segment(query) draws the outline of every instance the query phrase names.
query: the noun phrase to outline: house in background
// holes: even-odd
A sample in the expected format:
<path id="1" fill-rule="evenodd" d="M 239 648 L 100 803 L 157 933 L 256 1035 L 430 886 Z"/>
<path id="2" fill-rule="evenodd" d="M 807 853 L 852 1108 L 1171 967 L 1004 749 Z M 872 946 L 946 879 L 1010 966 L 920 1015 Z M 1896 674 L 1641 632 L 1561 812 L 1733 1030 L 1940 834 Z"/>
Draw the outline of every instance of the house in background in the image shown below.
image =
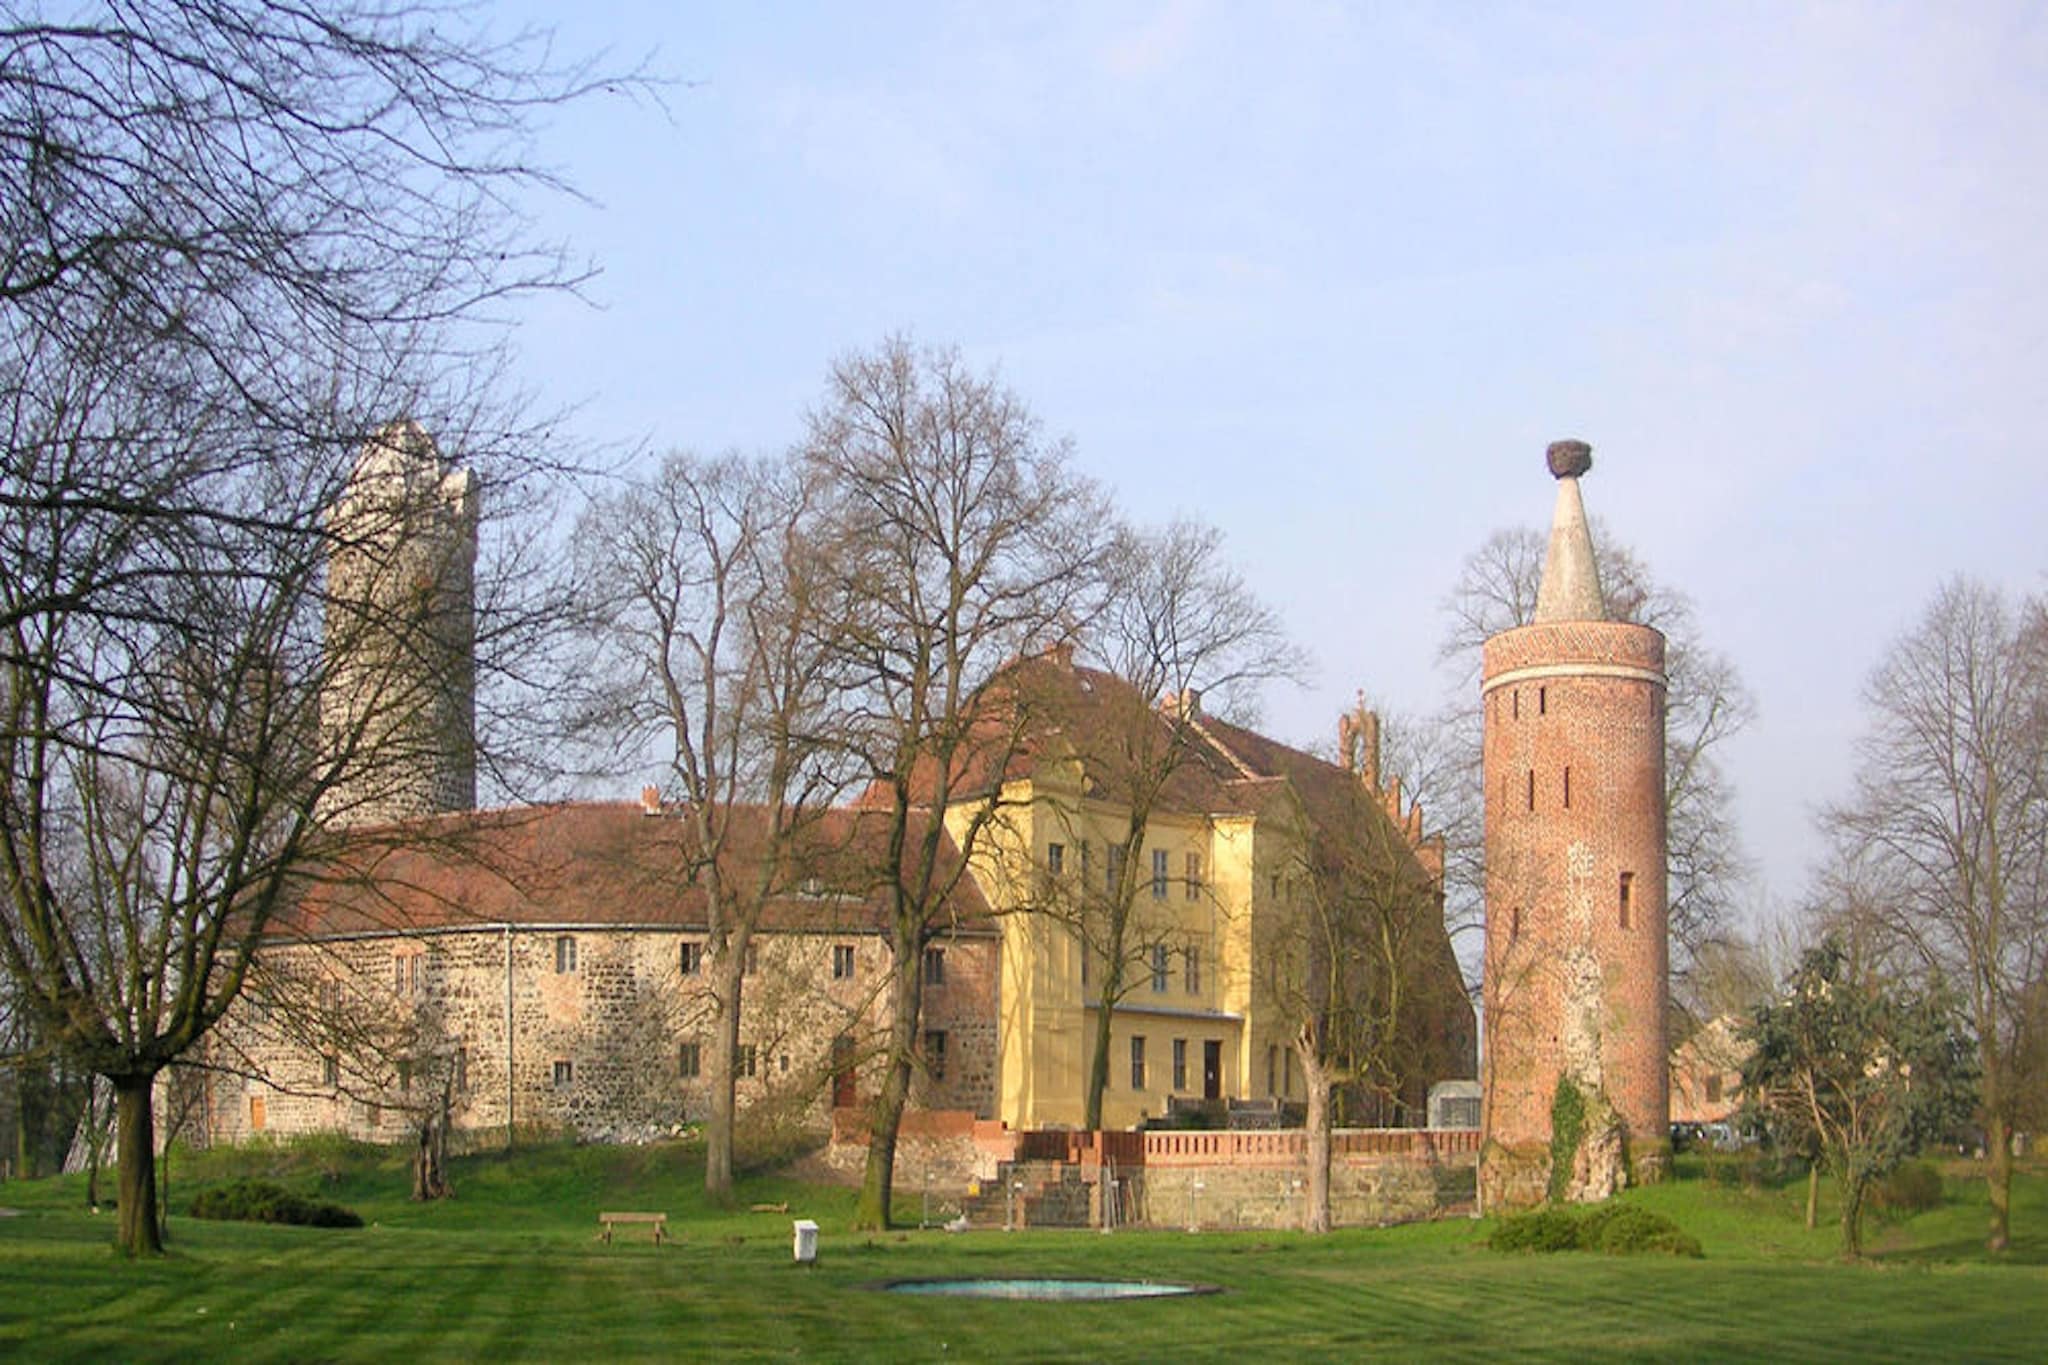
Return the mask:
<path id="1" fill-rule="evenodd" d="M 1670 1117 L 1673 1124 L 1700 1124 L 1728 1121 L 1739 1107 L 1741 1071 L 1752 1047 L 1738 1036 L 1743 1022 L 1734 1015 L 1722 1015 L 1698 1028 L 1672 1052 L 1670 1064 Z"/>

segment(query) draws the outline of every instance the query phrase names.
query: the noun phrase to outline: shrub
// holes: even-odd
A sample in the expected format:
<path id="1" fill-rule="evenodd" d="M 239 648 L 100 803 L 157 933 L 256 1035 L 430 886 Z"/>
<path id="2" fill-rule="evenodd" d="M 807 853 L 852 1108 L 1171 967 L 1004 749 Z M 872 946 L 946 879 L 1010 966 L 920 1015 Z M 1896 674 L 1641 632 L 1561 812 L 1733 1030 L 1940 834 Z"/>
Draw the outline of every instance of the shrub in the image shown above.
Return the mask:
<path id="1" fill-rule="evenodd" d="M 362 1227 L 361 1216 L 339 1205 L 307 1199 L 271 1182 L 241 1179 L 206 1190 L 194 1199 L 190 1211 L 194 1218 L 324 1227 Z"/>
<path id="2" fill-rule="evenodd" d="M 1937 1170 L 1930 1162 L 1916 1160 L 1903 1163 L 1873 1186 L 1868 1197 L 1872 1207 L 1883 1213 L 1899 1216 L 1931 1210 L 1941 1205 L 1943 1194 L 1942 1178 Z"/>
<path id="3" fill-rule="evenodd" d="M 1699 1258 L 1704 1252 L 1696 1239 L 1686 1234 L 1667 1218 L 1638 1206 L 1608 1204 L 1588 1215 L 1580 1224 L 1580 1248 L 1612 1255 L 1665 1254 Z"/>
<path id="4" fill-rule="evenodd" d="M 1536 1210 L 1502 1219 L 1489 1237 L 1489 1247 L 1498 1251 L 1555 1252 L 1576 1249 L 1579 1245 L 1578 1221 L 1569 1210 L 1554 1206 L 1547 1206 Z"/>
<path id="5" fill-rule="evenodd" d="M 1581 1214 L 1554 1205 L 1501 1220 L 1488 1239 L 1489 1248 L 1498 1251 L 1556 1252 L 1576 1250 L 1598 1251 L 1610 1255 L 1659 1254 L 1702 1257 L 1702 1246 L 1665 1217 L 1633 1205 L 1608 1203 Z"/>

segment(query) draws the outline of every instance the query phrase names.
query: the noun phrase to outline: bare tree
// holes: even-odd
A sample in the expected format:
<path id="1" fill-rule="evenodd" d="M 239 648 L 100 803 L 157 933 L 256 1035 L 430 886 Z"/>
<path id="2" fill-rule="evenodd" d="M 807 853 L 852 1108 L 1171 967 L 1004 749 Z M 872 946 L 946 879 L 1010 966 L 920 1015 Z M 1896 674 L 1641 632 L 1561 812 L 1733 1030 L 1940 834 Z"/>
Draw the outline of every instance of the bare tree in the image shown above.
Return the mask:
<path id="1" fill-rule="evenodd" d="M 1046 441 L 1024 403 L 993 379 L 972 373 L 956 352 L 920 350 L 899 337 L 834 365 L 824 403 L 812 416 L 802 456 L 818 484 L 831 537 L 823 548 L 836 654 L 846 673 L 841 738 L 870 781 L 863 801 L 888 827 L 877 873 L 891 955 L 890 1022 L 882 1085 L 872 1107 L 870 1144 L 857 1215 L 862 1227 L 888 1226 L 897 1132 L 916 1066 L 924 949 L 944 929 L 943 910 L 997 810 L 1004 776 L 1031 719 L 1025 697 L 996 701 L 1004 666 L 1071 634 L 1095 590 L 1106 540 L 1098 492 L 1068 469 L 1064 443 Z"/>
<path id="2" fill-rule="evenodd" d="M 1259 684 L 1302 672 L 1304 655 L 1287 641 L 1278 613 L 1259 601 L 1222 557 L 1220 533 L 1191 521 L 1177 521 L 1157 531 L 1126 531 L 1111 556 L 1107 604 L 1090 634 L 1114 681 L 1109 687 L 1048 689 L 1047 722 L 1061 724 L 1077 751 L 1093 796 L 1121 809 L 1100 885 L 1086 868 L 1079 879 L 1044 878 L 1041 906 L 1074 928 L 1090 966 L 1096 1009 L 1084 1098 L 1084 1126 L 1100 1128 L 1115 1010 L 1156 961 L 1186 951 L 1170 918 L 1153 921 L 1139 914 L 1141 886 L 1158 890 L 1158 877 L 1143 864 L 1148 830 L 1173 781 L 1199 748 L 1202 706 L 1255 703 Z"/>
<path id="3" fill-rule="evenodd" d="M 1440 885 L 1433 869 L 1362 784 L 1344 798 L 1344 818 L 1318 820 L 1307 828 L 1283 897 L 1265 925 L 1254 925 L 1253 958 L 1260 965 L 1261 986 L 1302 1067 L 1307 1099 L 1308 1190 L 1305 1230 L 1326 1233 L 1331 1225 L 1331 1136 L 1335 1095 L 1343 1088 L 1397 1095 L 1416 1070 L 1429 1064 L 1431 1013 L 1419 1007 L 1429 993 L 1431 956 L 1439 946 Z"/>
<path id="4" fill-rule="evenodd" d="M 706 1189 L 716 1200 L 730 1197 L 733 1175 L 735 1089 L 745 965 L 752 937 L 772 895 L 791 890 L 801 870 L 803 836 L 837 791 L 826 745 L 832 662 L 830 623 L 819 620 L 809 560 L 806 489 L 789 463 L 669 456 L 655 476 L 594 501 L 577 530 L 580 625 L 589 646 L 588 684 L 577 695 L 578 729 L 601 736 L 617 756 L 632 757 L 652 739 L 665 741 L 677 836 L 677 874 L 704 890 L 707 921 L 703 970 L 711 987 Z"/>
<path id="5" fill-rule="evenodd" d="M 536 109 L 584 88 L 583 74 L 550 70 L 541 45 L 465 34 L 440 7 L 341 2 L 315 10 L 260 0 L 141 0 L 134 4 L 11 8 L 0 22 L 0 590 L 0 959 L 43 1037 L 115 1087 L 120 1175 L 119 1245 L 131 1254 L 159 1251 L 151 1081 L 204 1037 L 240 989 L 266 925 L 318 845 L 314 805 L 363 754 L 322 726 L 317 697 L 338 661 L 322 656 L 330 508 L 369 435 L 396 412 L 460 433 L 473 464 L 492 454 L 482 408 L 495 332 L 485 309 L 509 292 L 567 282 L 558 252 L 529 248 L 508 196 L 547 177 L 529 168 L 524 132 Z M 57 874 L 59 850 L 83 850 L 79 876 Z M 515 474 L 508 462 L 484 470 L 506 488 Z"/>
<path id="6" fill-rule="evenodd" d="M 1870 862 L 1886 892 L 1878 908 L 1895 938 L 1963 996 L 1978 1050 L 1981 1117 L 1986 1135 L 1991 1211 L 1990 1248 L 2003 1251 L 2010 1237 L 2011 1136 L 2029 1080 L 2022 1071 L 2042 1027 L 2039 984 L 2048 968 L 2048 705 L 2048 623 L 2039 599 L 2013 605 L 1999 590 L 1958 578 L 1941 588 L 1912 630 L 1895 642 L 1865 687 L 1870 714 L 1854 796 L 1828 816 L 1836 831 Z"/>
<path id="7" fill-rule="evenodd" d="M 1657 582 L 1638 554 L 1612 540 L 1596 521 L 1602 585 L 1610 618 L 1656 627 L 1667 637 L 1666 790 L 1670 930 L 1676 969 L 1684 971 L 1693 951 L 1724 933 L 1746 871 L 1733 815 L 1731 782 L 1717 760 L 1721 745 L 1755 718 L 1755 703 L 1732 662 L 1706 645 L 1690 598 Z M 1434 724 L 1451 735 L 1435 747 L 1462 756 L 1456 765 L 1435 764 L 1437 781 L 1417 787 L 1451 842 L 1447 871 L 1453 918 L 1477 923 L 1483 908 L 1481 726 L 1476 691 L 1481 646 L 1492 634 L 1532 622 L 1547 549 L 1547 536 L 1530 527 L 1498 530 L 1466 559 L 1457 582 L 1442 604 L 1448 625 L 1438 656 L 1455 671 L 1458 696 Z"/>

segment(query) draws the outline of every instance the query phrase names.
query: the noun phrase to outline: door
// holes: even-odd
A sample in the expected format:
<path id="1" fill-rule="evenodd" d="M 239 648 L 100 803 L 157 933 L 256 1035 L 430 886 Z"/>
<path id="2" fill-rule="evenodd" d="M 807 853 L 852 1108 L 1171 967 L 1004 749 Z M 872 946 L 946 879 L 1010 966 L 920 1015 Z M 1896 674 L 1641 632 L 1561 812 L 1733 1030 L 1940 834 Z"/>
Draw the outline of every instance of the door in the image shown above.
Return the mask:
<path id="1" fill-rule="evenodd" d="M 252 1095 L 249 1100 L 250 1126 L 251 1131 L 261 1131 L 265 1129 L 267 1120 L 266 1107 L 266 1097 L 262 1095 Z"/>
<path id="2" fill-rule="evenodd" d="M 832 1105 L 839 1108 L 852 1107 L 858 1104 L 853 1039 L 842 1035 L 834 1038 L 832 1045 Z"/>
<path id="3" fill-rule="evenodd" d="M 1206 1040 L 1203 1045 L 1203 1095 L 1205 1099 L 1212 1100 L 1221 1098 L 1221 1042 L 1217 1040 Z"/>

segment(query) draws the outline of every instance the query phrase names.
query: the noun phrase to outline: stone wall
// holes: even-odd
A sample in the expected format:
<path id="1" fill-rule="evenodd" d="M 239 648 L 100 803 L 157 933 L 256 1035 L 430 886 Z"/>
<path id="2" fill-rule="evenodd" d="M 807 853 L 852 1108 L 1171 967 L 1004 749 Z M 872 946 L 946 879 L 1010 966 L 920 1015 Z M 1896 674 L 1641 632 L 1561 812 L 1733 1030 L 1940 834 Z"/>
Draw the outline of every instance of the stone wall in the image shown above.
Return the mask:
<path id="1" fill-rule="evenodd" d="M 1155 1227 L 1299 1229 L 1305 1222 L 1307 1190 L 1307 1145 L 1304 1131 L 1257 1133 L 1147 1134 L 1143 1168 L 1136 1182 L 1138 1219 Z M 1471 1210 L 1474 1198 L 1479 1134 L 1468 1130 L 1338 1130 L 1332 1134 L 1331 1207 L 1333 1226 L 1373 1226 L 1422 1220 Z"/>
<path id="2" fill-rule="evenodd" d="M 214 1141 L 334 1130 L 380 1142 L 400 1139 L 448 1086 L 458 1132 L 561 1131 L 596 1140 L 643 1141 L 670 1134 L 708 1113 L 709 995 L 704 975 L 684 973 L 684 945 L 703 941 L 687 930 L 526 926 L 364 936 L 295 945 L 266 953 L 256 979 L 209 1040 L 209 1061 L 218 1069 L 207 1096 L 205 1130 Z M 742 1007 L 741 1049 L 752 1058 L 738 1080 L 742 1135 L 780 1141 L 796 1132 L 825 1133 L 838 1038 L 861 1093 L 872 1093 L 886 1014 L 888 949 L 879 935 L 850 931 L 759 934 Z M 995 939 L 944 939 L 946 983 L 927 992 L 927 1030 L 947 1033 L 944 1076 L 920 1075 L 915 1102 L 994 1115 Z M 835 977 L 835 947 L 852 949 L 852 971 Z"/>
<path id="3" fill-rule="evenodd" d="M 907 1115 L 898 1145 L 897 1188 L 965 1197 L 1009 1174 L 1028 1181 L 1027 1203 L 1064 1172 L 1092 1186 L 1107 1178 L 1119 1182 L 1118 1207 L 1124 1220 L 1163 1228 L 1298 1228 L 1303 1226 L 1307 1185 L 1307 1145 L 1304 1131 L 1021 1134 L 965 1115 Z M 1332 1134 L 1332 1217 L 1337 1226 L 1373 1226 L 1468 1213 L 1474 1208 L 1479 1142 L 1477 1130 L 1341 1129 Z M 826 1171 L 850 1183 L 860 1178 L 868 1135 L 858 1113 L 835 1114 L 833 1139 L 820 1158 Z M 1065 1150 L 1068 1161 L 1023 1160 L 1043 1148 Z M 1066 1138 L 1049 1146 L 1035 1138 Z"/>

